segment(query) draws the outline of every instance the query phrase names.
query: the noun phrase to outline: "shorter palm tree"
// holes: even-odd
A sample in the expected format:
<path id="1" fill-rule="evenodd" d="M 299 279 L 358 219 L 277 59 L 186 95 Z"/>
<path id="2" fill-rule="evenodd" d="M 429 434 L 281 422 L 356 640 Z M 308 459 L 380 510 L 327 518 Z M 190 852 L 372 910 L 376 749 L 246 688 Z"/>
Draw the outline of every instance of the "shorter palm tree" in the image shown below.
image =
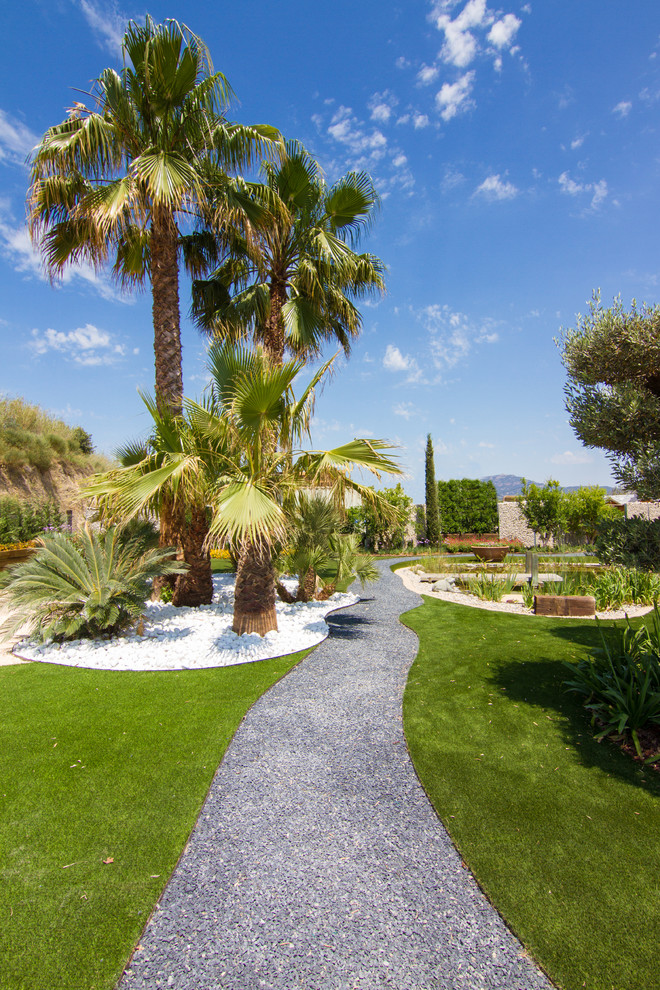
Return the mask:
<path id="1" fill-rule="evenodd" d="M 170 436 L 167 456 L 147 456 L 129 468 L 113 471 L 95 480 L 86 490 L 118 515 L 133 516 L 149 510 L 165 490 L 200 507 L 208 504 L 213 514 L 206 543 L 213 539 L 234 546 L 238 561 L 235 594 L 233 630 L 238 633 L 276 631 L 274 545 L 286 537 L 286 509 L 300 489 L 329 488 L 331 497 L 341 504 L 346 490 L 355 490 L 373 504 L 381 505 L 378 494 L 352 479 L 352 470 L 359 467 L 379 477 L 381 472 L 400 475 L 401 470 L 389 455 L 390 445 L 383 440 L 357 439 L 331 450 L 302 450 L 299 445 L 308 433 L 316 388 L 332 366 L 332 358 L 316 373 L 297 399 L 292 386 L 303 365 L 294 360 L 277 367 L 260 347 L 252 351 L 231 345 L 216 344 L 209 351 L 210 390 L 203 404 L 184 399 L 185 416 L 167 420 L 185 439 L 181 450 L 175 450 L 177 441 Z M 154 401 L 147 404 L 159 434 L 162 415 Z"/>
<path id="2" fill-rule="evenodd" d="M 355 577 L 360 580 L 363 587 L 367 581 L 374 580 L 379 576 L 371 557 L 360 553 L 357 535 L 341 533 L 342 520 L 341 513 L 325 494 L 312 494 L 304 492 L 299 494 L 288 514 L 287 547 L 275 562 L 278 572 L 297 575 L 299 585 L 293 594 L 278 580 L 276 587 L 279 597 L 286 602 L 308 602 L 315 598 L 324 600 L 334 593 L 338 582 L 345 582 Z M 333 576 L 319 589 L 320 575 L 327 577 L 329 572 Z"/>

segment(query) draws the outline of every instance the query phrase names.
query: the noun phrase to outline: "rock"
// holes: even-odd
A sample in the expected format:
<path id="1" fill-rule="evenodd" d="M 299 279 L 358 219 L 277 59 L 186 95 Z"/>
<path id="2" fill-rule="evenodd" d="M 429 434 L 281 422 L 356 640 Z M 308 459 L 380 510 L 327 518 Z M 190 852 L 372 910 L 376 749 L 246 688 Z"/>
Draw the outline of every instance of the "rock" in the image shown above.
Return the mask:
<path id="1" fill-rule="evenodd" d="M 435 582 L 432 586 L 432 590 L 438 592 L 452 592 L 456 591 L 456 582 L 454 578 L 446 577 Z"/>

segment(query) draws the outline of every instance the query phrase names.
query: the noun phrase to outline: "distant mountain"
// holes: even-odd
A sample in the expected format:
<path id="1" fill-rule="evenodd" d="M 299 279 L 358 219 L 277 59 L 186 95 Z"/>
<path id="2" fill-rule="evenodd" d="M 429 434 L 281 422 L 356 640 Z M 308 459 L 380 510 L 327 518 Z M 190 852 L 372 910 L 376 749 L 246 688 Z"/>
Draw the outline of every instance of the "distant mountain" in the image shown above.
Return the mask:
<path id="1" fill-rule="evenodd" d="M 479 479 L 482 481 L 491 481 L 494 485 L 496 489 L 497 495 L 500 500 L 505 496 L 513 496 L 520 495 L 522 491 L 522 477 L 508 474 L 489 476 Z"/>
<path id="2" fill-rule="evenodd" d="M 484 481 L 491 481 L 494 485 L 496 489 L 497 495 L 500 500 L 506 496 L 513 496 L 520 495 L 522 491 L 522 477 L 513 475 L 498 475 L 484 477 L 479 480 Z M 567 492 L 578 490 L 579 486 L 567 486 L 562 489 Z M 607 494 L 611 494 L 614 488 L 606 486 L 600 486 L 604 488 Z M 531 482 L 541 487 L 543 483 L 535 482 Z"/>

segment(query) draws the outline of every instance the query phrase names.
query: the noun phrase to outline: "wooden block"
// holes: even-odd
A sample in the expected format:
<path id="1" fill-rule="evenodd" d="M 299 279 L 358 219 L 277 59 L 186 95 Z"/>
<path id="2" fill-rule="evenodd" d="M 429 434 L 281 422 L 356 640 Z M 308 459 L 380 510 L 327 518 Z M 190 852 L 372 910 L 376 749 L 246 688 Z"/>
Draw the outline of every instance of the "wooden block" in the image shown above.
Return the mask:
<path id="1" fill-rule="evenodd" d="M 595 615 L 595 598 L 591 596 L 566 596 L 536 595 L 534 599 L 534 610 L 536 614 L 551 616 L 563 616 L 582 617 Z"/>

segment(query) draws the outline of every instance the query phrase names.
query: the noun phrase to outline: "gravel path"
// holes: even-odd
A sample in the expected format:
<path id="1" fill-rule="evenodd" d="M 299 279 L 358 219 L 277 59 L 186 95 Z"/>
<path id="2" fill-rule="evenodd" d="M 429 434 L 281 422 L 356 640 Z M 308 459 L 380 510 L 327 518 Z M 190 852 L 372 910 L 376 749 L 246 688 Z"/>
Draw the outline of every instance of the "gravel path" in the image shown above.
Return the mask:
<path id="1" fill-rule="evenodd" d="M 360 604 L 328 617 L 333 632 L 308 658 L 255 704 L 236 734 L 217 773 L 190 842 L 119 986 L 120 990 L 261 990 L 381 990 L 548 990 L 552 984 L 533 966 L 465 868 L 418 782 L 406 750 L 401 721 L 401 701 L 408 670 L 417 650 L 417 637 L 397 621 L 400 613 L 420 602 L 381 561 L 382 580 L 368 588 Z"/>

